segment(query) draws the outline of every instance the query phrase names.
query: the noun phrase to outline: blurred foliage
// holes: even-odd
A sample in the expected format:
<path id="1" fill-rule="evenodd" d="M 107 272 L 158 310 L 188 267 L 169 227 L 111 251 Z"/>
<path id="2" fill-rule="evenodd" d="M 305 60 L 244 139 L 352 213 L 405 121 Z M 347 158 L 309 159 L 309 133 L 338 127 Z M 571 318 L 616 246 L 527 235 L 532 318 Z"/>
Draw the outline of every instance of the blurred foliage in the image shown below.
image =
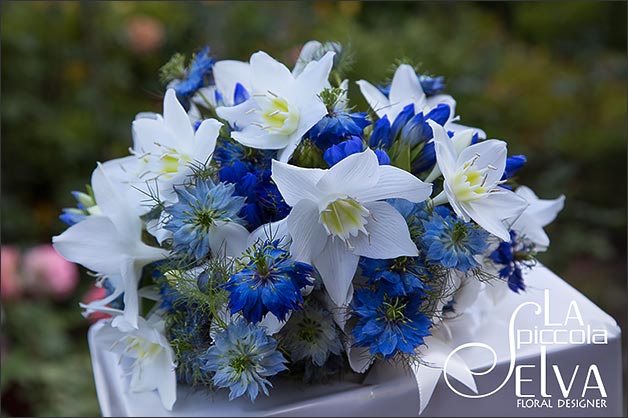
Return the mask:
<path id="1" fill-rule="evenodd" d="M 382 82 L 391 77 L 395 61 L 403 57 L 419 64 L 422 71 L 447 77 L 447 92 L 456 97 L 461 123 L 484 128 L 490 137 L 508 140 L 510 154 L 526 154 L 529 162 L 518 175 L 518 181 L 533 188 L 542 199 L 566 194 L 566 208 L 548 229 L 553 246 L 539 259 L 622 322 L 625 318 L 626 234 L 626 2 L 484 2 L 474 3 L 344 2 L 2 2 L 2 226 L 3 243 L 27 245 L 48 241 L 65 228 L 57 218 L 62 207 L 73 205 L 69 190 L 82 190 L 97 162 L 123 156 L 131 143 L 130 122 L 139 111 L 161 111 L 161 93 L 158 70 L 176 51 L 189 55 L 208 43 L 217 59 L 245 59 L 260 48 L 291 66 L 302 43 L 311 39 L 340 41 L 352 48 L 355 62 L 348 78 Z M 3 306 L 3 335 L 9 350 L 2 367 L 3 414 L 64 415 L 98 415 L 85 339 L 87 324 L 80 318 L 77 304 L 15 304 Z M 364 109 L 365 104 L 354 84 L 350 97 Z M 12 410 L 5 409 L 7 399 L 12 400 Z"/>

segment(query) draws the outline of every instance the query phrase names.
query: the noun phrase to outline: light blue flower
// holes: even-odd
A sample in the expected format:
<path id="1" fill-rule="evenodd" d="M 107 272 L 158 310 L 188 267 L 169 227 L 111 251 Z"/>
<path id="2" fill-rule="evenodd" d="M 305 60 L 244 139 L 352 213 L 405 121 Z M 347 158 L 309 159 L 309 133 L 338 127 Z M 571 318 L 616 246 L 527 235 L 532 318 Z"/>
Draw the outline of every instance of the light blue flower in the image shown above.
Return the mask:
<path id="1" fill-rule="evenodd" d="M 480 265 L 473 256 L 483 253 L 488 246 L 488 233 L 474 224 L 456 217 L 450 210 L 443 206 L 435 208 L 429 219 L 422 222 L 425 230 L 422 236 L 422 241 L 428 261 L 437 262 L 448 268 L 454 268 L 463 272 Z"/>
<path id="2" fill-rule="evenodd" d="M 245 198 L 233 196 L 234 185 L 222 183 L 215 184 L 210 180 L 199 180 L 196 185 L 178 188 L 174 188 L 178 197 L 178 202 L 165 208 L 165 212 L 170 216 L 164 228 L 169 231 L 173 232 L 174 249 L 194 258 L 200 259 L 206 256 L 209 252 L 218 229 L 222 228 L 227 223 L 236 224 L 241 222 L 238 213 L 244 205 Z M 246 229 L 241 227 L 245 234 Z"/>
<path id="3" fill-rule="evenodd" d="M 316 366 L 321 367 L 325 364 L 330 354 L 339 355 L 342 349 L 338 332 L 331 313 L 323 308 L 317 303 L 313 301 L 308 301 L 304 309 L 293 313 L 288 321 L 281 331 L 282 343 L 288 351 L 292 361 L 299 361 L 305 359 L 310 359 Z"/>
<path id="4" fill-rule="evenodd" d="M 215 372 L 212 381 L 217 387 L 230 389 L 229 399 L 232 400 L 245 394 L 253 401 L 258 395 L 260 390 L 268 396 L 268 387 L 273 385 L 266 379 L 288 368 L 284 365 L 288 362 L 277 349 L 277 341 L 271 337 L 266 335 L 264 329 L 241 319 L 237 319 L 215 335 L 214 344 L 209 348 L 206 355 L 207 361 L 205 368 L 211 372 Z"/>

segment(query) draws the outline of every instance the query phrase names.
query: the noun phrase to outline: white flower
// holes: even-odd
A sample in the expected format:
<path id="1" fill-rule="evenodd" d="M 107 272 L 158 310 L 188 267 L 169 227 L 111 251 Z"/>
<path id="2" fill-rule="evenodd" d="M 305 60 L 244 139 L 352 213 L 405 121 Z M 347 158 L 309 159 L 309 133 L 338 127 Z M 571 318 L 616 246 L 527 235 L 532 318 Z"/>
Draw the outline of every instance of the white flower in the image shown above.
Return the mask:
<path id="1" fill-rule="evenodd" d="M 333 52 L 328 52 L 321 60 L 312 62 L 296 77 L 283 65 L 264 52 L 260 51 L 252 55 L 250 60 L 251 76 L 251 98 L 236 106 L 228 107 L 219 107 L 215 110 L 219 116 L 229 122 L 235 129 L 231 135 L 233 139 L 246 146 L 261 149 L 278 149 L 278 159 L 283 162 L 287 162 L 298 145 L 303 135 L 328 112 L 318 95 L 328 84 L 328 78 L 333 62 Z"/>
<path id="2" fill-rule="evenodd" d="M 140 318 L 138 324 L 138 328 L 126 331 L 120 329 L 113 326 L 108 322 L 94 334 L 96 341 L 100 344 L 109 346 L 110 350 L 119 353 L 121 357 L 131 358 L 131 380 L 128 388 L 133 392 L 144 392 L 157 390 L 163 406 L 170 411 L 176 400 L 176 365 L 174 352 L 164 334 L 165 330 L 163 318 L 153 313 L 147 320 Z"/>
<path id="3" fill-rule="evenodd" d="M 474 129 L 465 129 L 460 131 L 455 132 L 451 139 L 453 143 L 456 157 L 465 149 L 471 145 L 475 131 Z M 425 180 L 427 182 L 432 182 L 442 174 L 437 163 L 432 170 Z"/>
<path id="4" fill-rule="evenodd" d="M 131 326 L 137 327 L 138 315 L 138 299 L 137 288 L 143 266 L 150 263 L 167 257 L 168 251 L 146 245 L 142 241 L 142 221 L 127 201 L 110 181 L 104 168 L 99 164 L 93 173 L 91 182 L 96 202 L 103 215 L 93 215 L 70 227 L 60 235 L 52 238 L 54 248 L 68 260 L 78 263 L 102 276 L 109 277 L 123 286 L 125 307 L 124 316 Z"/>
<path id="5" fill-rule="evenodd" d="M 549 200 L 539 199 L 531 189 L 525 186 L 520 186 L 515 191 L 516 194 L 526 200 L 529 206 L 513 224 L 511 228 L 537 245 L 535 249 L 540 250 L 544 250 L 549 247 L 550 241 L 543 228 L 553 221 L 564 206 L 565 196 L 562 195 L 555 199 Z"/>
<path id="6" fill-rule="evenodd" d="M 313 264 L 319 271 L 329 295 L 338 306 L 345 304 L 351 297 L 351 283 L 360 256 L 381 259 L 418 255 L 418 250 L 412 241 L 404 218 L 391 206 L 382 200 L 390 198 L 402 198 L 415 202 L 424 201 L 431 194 L 431 185 L 424 183 L 406 171 L 390 166 L 379 166 L 377 158 L 372 150 L 368 149 L 363 152 L 351 155 L 327 170 L 302 168 L 274 161 L 272 165 L 272 177 L 287 204 L 293 207 L 286 221 L 292 241 L 290 249 L 293 258 Z"/>
<path id="7" fill-rule="evenodd" d="M 133 132 L 134 144 L 131 156 L 109 161 L 104 164 L 114 180 L 120 183 L 127 183 L 129 189 L 138 189 L 145 194 L 158 194 L 161 202 L 172 203 L 177 201 L 173 186 L 182 184 L 193 171 L 193 166 L 208 163 L 214 151 L 218 134 L 222 124 L 214 119 L 204 120 L 195 132 L 188 115 L 177 99 L 174 89 L 168 89 L 164 98 L 164 115 L 153 114 L 149 117 L 141 116 L 133 121 Z"/>
<path id="8" fill-rule="evenodd" d="M 251 89 L 251 72 L 249 63 L 235 60 L 222 60 L 215 63 L 212 68 L 212 72 L 215 84 L 216 85 L 202 88 L 192 97 L 191 101 L 196 104 L 204 107 L 233 106 L 235 97 L 236 87 L 239 83 L 250 95 Z"/>
<path id="9" fill-rule="evenodd" d="M 509 190 L 499 187 L 506 163 L 507 153 L 506 143 L 498 140 L 488 140 L 469 146 L 457 154 L 453 143 L 446 133 L 444 128 L 433 121 L 429 121 L 434 133 L 435 151 L 438 166 L 444 177 L 443 192 L 433 200 L 436 205 L 449 201 L 457 215 L 467 221 L 473 219 L 476 223 L 489 232 L 505 241 L 510 241 L 508 229 L 503 221 L 516 219 L 527 206 L 526 201 Z"/>
<path id="10" fill-rule="evenodd" d="M 450 120 L 452 116 L 455 108 L 455 101 L 450 95 L 437 95 L 427 98 L 423 90 L 414 70 L 410 65 L 402 64 L 397 69 L 393 77 L 390 89 L 389 97 L 387 97 L 376 87 L 364 80 L 360 80 L 356 82 L 359 86 L 361 92 L 371 107 L 380 118 L 387 116 L 391 124 L 403 108 L 410 104 L 414 104 L 414 109 L 416 113 L 422 112 L 426 113 L 440 104 L 447 104 L 451 109 Z"/>
<path id="11" fill-rule="evenodd" d="M 421 113 L 426 114 L 440 104 L 444 104 L 450 107 L 450 115 L 445 125 L 449 131 L 458 132 L 470 128 L 453 122 L 459 118 L 454 117 L 456 102 L 450 95 L 440 94 L 427 97 L 414 70 L 410 65 L 402 64 L 397 69 L 393 77 L 390 89 L 389 97 L 387 97 L 376 87 L 364 80 L 357 81 L 362 94 L 380 119 L 386 116 L 391 124 L 403 109 L 409 104 L 413 104 L 415 113 Z M 472 128 L 481 139 L 486 138 L 485 132 L 477 128 Z"/>

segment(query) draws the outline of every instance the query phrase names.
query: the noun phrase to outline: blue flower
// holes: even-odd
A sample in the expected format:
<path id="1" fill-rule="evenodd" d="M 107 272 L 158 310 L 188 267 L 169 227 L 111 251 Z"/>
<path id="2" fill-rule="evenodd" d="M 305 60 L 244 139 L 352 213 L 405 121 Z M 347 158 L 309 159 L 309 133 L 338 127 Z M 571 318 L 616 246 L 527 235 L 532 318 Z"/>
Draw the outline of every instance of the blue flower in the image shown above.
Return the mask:
<path id="1" fill-rule="evenodd" d="M 215 372 L 212 380 L 217 387 L 230 389 L 229 399 L 232 400 L 243 395 L 247 394 L 251 401 L 255 400 L 261 390 L 265 395 L 269 395 L 267 386 L 272 386 L 266 378 L 288 369 L 285 365 L 287 361 L 277 349 L 277 341 L 266 335 L 264 329 L 253 324 L 247 324 L 243 319 L 238 319 L 227 327 L 216 334 L 213 345 L 208 349 L 206 356 L 207 361 L 205 367 L 209 372 Z"/>
<path id="2" fill-rule="evenodd" d="M 525 285 L 522 273 L 522 266 L 529 267 L 534 264 L 533 253 L 533 246 L 523 241 L 518 239 L 517 235 L 514 231 L 510 231 L 510 242 L 502 241 L 496 250 L 491 253 L 489 257 L 494 263 L 503 266 L 499 271 L 500 277 L 507 280 L 509 288 L 514 292 L 518 294 L 520 290 L 525 290 Z"/>
<path id="3" fill-rule="evenodd" d="M 506 162 L 506 166 L 501 180 L 506 180 L 514 176 L 523 166 L 527 161 L 526 157 L 523 155 L 516 155 L 507 158 Z"/>
<path id="4" fill-rule="evenodd" d="M 201 259 L 209 253 L 211 234 L 218 222 L 240 222 L 238 213 L 244 205 L 244 198 L 234 196 L 234 185 L 222 183 L 215 184 L 210 180 L 203 180 L 199 179 L 196 185 L 175 189 L 178 196 L 178 202 L 165 208 L 165 212 L 170 216 L 164 228 L 169 231 L 173 232 L 174 249 L 197 259 Z"/>
<path id="5" fill-rule="evenodd" d="M 423 283 L 422 278 L 430 277 L 430 273 L 417 257 L 402 257 L 387 260 L 373 259 L 362 257 L 359 264 L 362 270 L 362 276 L 369 278 L 367 284 L 378 284 L 378 286 L 386 286 L 388 293 L 392 296 L 401 296 L 413 294 L 420 296 L 424 296 L 424 292 L 430 288 Z"/>
<path id="6" fill-rule="evenodd" d="M 76 191 L 70 192 L 78 204 L 76 208 L 62 208 L 63 213 L 58 218 L 69 226 L 71 226 L 80 222 L 90 215 L 90 209 L 96 206 L 96 203 L 91 191 L 91 189 L 88 185 L 88 194 Z"/>
<path id="7" fill-rule="evenodd" d="M 439 93 L 445 88 L 444 77 L 442 76 L 433 77 L 426 75 L 419 75 L 419 81 L 424 92 L 426 96 L 430 96 L 435 95 Z"/>
<path id="8" fill-rule="evenodd" d="M 488 233 L 474 224 L 466 222 L 458 218 L 447 208 L 440 206 L 435 208 L 429 220 L 422 221 L 425 231 L 422 237 L 422 242 L 426 252 L 426 260 L 437 262 L 448 268 L 454 268 L 463 272 L 480 265 L 473 257 L 484 252 L 488 245 L 487 241 Z"/>
<path id="9" fill-rule="evenodd" d="M 257 243 L 247 254 L 249 261 L 243 266 L 224 284 L 224 288 L 230 292 L 228 306 L 233 314 L 241 312 L 244 318 L 251 322 L 256 323 L 260 321 L 264 315 L 270 312 L 281 320 L 285 320 L 290 311 L 301 309 L 303 305 L 303 297 L 300 289 L 312 284 L 313 267 L 307 264 L 289 259 L 289 253 L 279 247 L 279 240 Z"/>
<path id="10" fill-rule="evenodd" d="M 430 96 L 435 95 L 439 93 L 445 88 L 444 77 L 440 76 L 434 77 L 426 75 L 417 75 L 422 88 L 426 96 Z M 378 88 L 387 98 L 390 93 L 390 89 L 391 85 L 390 84 L 383 86 L 378 86 Z"/>
<path id="11" fill-rule="evenodd" d="M 385 358 L 390 358 L 399 352 L 414 354 L 416 348 L 424 343 L 424 337 L 431 335 L 429 329 L 432 325 L 431 321 L 421 310 L 422 298 L 417 295 L 401 296 L 393 296 L 387 293 L 384 287 L 374 291 L 369 289 L 358 289 L 355 293 L 352 305 L 352 315 L 358 318 L 358 322 L 352 331 L 355 341 L 355 345 L 359 347 L 368 347 L 371 355 L 381 354 Z"/>
<path id="12" fill-rule="evenodd" d="M 361 137 L 365 127 L 371 124 L 366 118 L 368 113 L 362 112 L 356 113 L 338 112 L 334 112 L 325 116 L 303 136 L 311 140 L 323 151 L 329 148 L 330 146 L 335 145 L 352 136 L 357 136 Z"/>
<path id="13" fill-rule="evenodd" d="M 336 164 L 348 156 L 357 153 L 364 151 L 364 145 L 361 138 L 357 136 L 354 136 L 338 144 L 330 147 L 325 151 L 323 157 L 324 159 L 330 167 Z M 390 158 L 384 149 L 375 149 L 375 153 L 378 159 L 379 165 L 390 165 Z"/>
<path id="14" fill-rule="evenodd" d="M 310 359 L 312 363 L 321 368 L 326 362 L 330 354 L 340 355 L 342 348 L 339 335 L 332 314 L 312 299 L 306 303 L 305 309 L 293 313 L 288 321 L 281 331 L 281 338 L 282 344 L 288 351 L 292 361 L 298 361 L 306 359 Z"/>
<path id="15" fill-rule="evenodd" d="M 182 102 L 187 103 L 188 99 L 197 91 L 208 84 L 211 76 L 213 66 L 215 61 L 209 54 L 211 49 L 207 46 L 197 53 L 195 58 L 186 71 L 186 75 L 184 79 L 177 82 L 173 87 L 175 89 L 177 96 Z"/>
<path id="16" fill-rule="evenodd" d="M 421 245 L 422 235 L 424 231 L 423 221 L 429 219 L 429 215 L 426 204 L 425 202 L 414 203 L 404 199 L 399 198 L 395 199 L 388 199 L 387 202 L 393 206 L 405 219 L 412 239 L 417 245 Z"/>

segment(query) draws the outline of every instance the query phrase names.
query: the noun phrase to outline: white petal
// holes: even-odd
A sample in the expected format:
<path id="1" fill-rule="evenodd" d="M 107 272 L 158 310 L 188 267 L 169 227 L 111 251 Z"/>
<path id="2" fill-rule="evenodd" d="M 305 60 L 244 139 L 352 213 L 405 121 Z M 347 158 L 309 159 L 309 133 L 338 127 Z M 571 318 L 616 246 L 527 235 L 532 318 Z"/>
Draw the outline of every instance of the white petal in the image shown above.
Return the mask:
<path id="1" fill-rule="evenodd" d="M 297 90 L 300 95 L 315 95 L 321 92 L 325 87 L 329 85 L 328 78 L 333 65 L 333 59 L 336 52 L 329 51 L 319 60 L 308 63 L 302 72 L 297 76 L 295 90 Z"/>
<path id="2" fill-rule="evenodd" d="M 123 298 L 124 302 L 124 319 L 134 328 L 138 328 L 139 304 L 138 285 L 141 274 L 142 268 L 134 263 L 133 259 L 127 258 L 121 262 L 121 272 L 124 283 L 124 294 Z"/>
<path id="3" fill-rule="evenodd" d="M 454 133 L 454 136 L 450 139 L 453 141 L 455 150 L 457 155 L 458 155 L 465 149 L 470 146 L 472 141 L 475 130 L 471 129 L 466 129 Z"/>
<path id="4" fill-rule="evenodd" d="M 249 233 L 245 227 L 235 222 L 218 222 L 210 232 L 210 247 L 213 253 L 216 254 L 237 257 L 241 256 L 247 247 L 247 241 Z"/>
<path id="5" fill-rule="evenodd" d="M 359 256 L 355 255 L 348 251 L 345 243 L 338 239 L 331 239 L 327 244 L 319 256 L 314 261 L 314 265 L 321 275 L 325 288 L 333 302 L 338 306 L 344 306 L 352 295 L 352 288 L 351 284 L 358 265 Z"/>
<path id="6" fill-rule="evenodd" d="M 370 107 L 374 110 L 378 117 L 382 118 L 384 116 L 388 113 L 390 105 L 388 98 L 382 93 L 374 86 L 368 82 L 363 80 L 360 80 L 356 82 L 358 85 L 362 94 L 368 103 Z M 389 116 L 391 124 L 393 120 L 392 121 Z"/>
<path id="7" fill-rule="evenodd" d="M 418 256 L 418 251 L 416 246 L 411 239 L 407 224 L 403 217 L 399 212 L 386 202 L 372 202 L 364 205 L 366 209 L 370 210 L 371 215 L 365 227 L 370 235 L 361 234 L 355 239 L 351 241 L 355 248 L 353 252 L 358 255 L 376 259 L 389 259 L 404 256 Z"/>
<path id="8" fill-rule="evenodd" d="M 251 75 L 249 63 L 235 60 L 223 60 L 215 63 L 212 69 L 215 83 L 218 90 L 222 96 L 226 104 L 231 105 L 233 102 L 234 93 L 236 84 L 239 83 L 251 94 Z"/>
<path id="9" fill-rule="evenodd" d="M 265 331 L 266 335 L 273 335 L 280 331 L 289 319 L 292 312 L 290 311 L 286 317 L 285 321 L 280 321 L 273 313 L 269 312 L 263 317 L 259 324 Z"/>
<path id="10" fill-rule="evenodd" d="M 317 188 L 328 193 L 346 195 L 352 197 L 371 189 L 374 188 L 379 180 L 379 165 L 376 154 L 368 147 L 365 151 L 350 155 L 339 162 L 329 169 L 320 179 L 317 184 Z"/>
<path id="11" fill-rule="evenodd" d="M 421 111 L 425 103 L 425 95 L 414 70 L 410 65 L 402 64 L 397 69 L 393 77 L 390 90 L 389 99 L 391 104 L 401 103 L 409 99 L 414 103 L 419 105 L 414 107 L 417 112 Z"/>
<path id="12" fill-rule="evenodd" d="M 222 123 L 214 119 L 208 119 L 203 121 L 197 130 L 194 136 L 194 144 L 192 158 L 201 163 L 206 163 L 214 152 L 219 132 L 222 126 Z"/>
<path id="13" fill-rule="evenodd" d="M 161 118 L 156 120 L 155 119 L 141 118 L 133 121 L 132 128 L 134 143 L 134 149 L 139 155 L 149 152 L 158 152 L 162 150 L 156 144 L 168 147 L 176 148 L 178 141 L 175 133 L 168 129 Z"/>
<path id="14" fill-rule="evenodd" d="M 301 50 L 298 58 L 292 71 L 292 74 L 295 76 L 299 75 L 303 70 L 307 64 L 311 61 L 314 54 L 322 45 L 319 41 L 311 40 L 304 44 Z"/>
<path id="15" fill-rule="evenodd" d="M 165 347 L 165 351 L 159 355 L 159 358 L 155 359 L 154 363 L 150 365 L 155 368 L 155 375 L 158 393 L 163 406 L 166 410 L 171 411 L 177 398 L 177 388 L 174 359 L 174 355 L 170 347 Z"/>
<path id="16" fill-rule="evenodd" d="M 438 166 L 441 172 L 447 178 L 451 177 L 457 166 L 457 156 L 453 142 L 449 137 L 443 127 L 431 120 L 427 120 L 433 131 L 435 151 Z"/>
<path id="17" fill-rule="evenodd" d="M 280 162 L 286 163 L 290 160 L 300 141 L 298 142 L 290 142 L 286 147 L 279 150 L 278 149 L 277 156 L 277 160 Z"/>
<path id="18" fill-rule="evenodd" d="M 227 107 L 225 106 L 217 107 L 216 110 L 217 115 L 222 119 L 227 121 L 229 125 L 235 128 L 240 129 L 247 127 L 258 120 L 259 116 L 256 112 L 258 109 L 257 103 L 253 100 L 247 100 L 237 105 Z"/>
<path id="19" fill-rule="evenodd" d="M 287 97 L 292 89 L 294 84 L 294 79 L 287 67 L 274 59 L 262 50 L 253 54 L 250 59 L 251 69 L 252 87 L 255 92 L 265 94 L 269 91 L 282 97 Z"/>
<path id="20" fill-rule="evenodd" d="M 242 131 L 234 131 L 230 134 L 232 138 L 243 145 L 258 149 L 282 149 L 290 144 L 290 137 L 285 135 L 277 134 L 273 134 L 255 125 L 250 125 L 245 127 Z"/>
<path id="21" fill-rule="evenodd" d="M 280 245 L 286 245 L 291 239 L 288 229 L 287 222 L 287 218 L 282 219 L 282 220 L 262 225 L 249 234 L 247 241 L 247 247 L 251 247 L 259 242 L 267 241 L 280 240 Z"/>
<path id="22" fill-rule="evenodd" d="M 432 184 L 425 183 L 410 173 L 393 166 L 385 165 L 379 167 L 379 179 L 375 187 L 360 192 L 354 197 L 360 202 L 368 202 L 392 198 L 402 198 L 414 202 L 420 202 L 425 200 L 431 195 L 432 189 Z"/>
<path id="23" fill-rule="evenodd" d="M 362 373 L 366 372 L 371 364 L 375 361 L 375 357 L 370 355 L 369 348 L 367 347 L 353 347 L 349 346 L 346 351 L 350 366 L 354 372 L 358 373 Z"/>
<path id="24" fill-rule="evenodd" d="M 122 239 L 137 240 L 141 234 L 142 222 L 134 209 L 123 197 L 109 179 L 102 165 L 98 164 L 92 174 L 91 183 L 96 202 L 102 213 L 104 215 L 111 219 Z"/>
<path id="25" fill-rule="evenodd" d="M 560 211 L 564 208 L 565 196 L 561 194 L 558 198 L 549 200 L 541 199 L 532 200 L 526 199 L 530 204 L 530 207 L 527 209 L 526 214 L 534 218 L 542 227 L 552 223 Z M 519 189 L 526 186 L 522 186 L 517 189 L 516 193 L 520 196 Z"/>
<path id="26" fill-rule="evenodd" d="M 288 205 L 295 206 L 301 199 L 307 199 L 316 202 L 320 200 L 321 196 L 321 192 L 317 189 L 316 185 L 325 173 L 325 170 L 303 168 L 287 164 L 274 160 L 272 162 L 272 172 L 271 177 L 277 186 L 282 196 Z"/>
<path id="27" fill-rule="evenodd" d="M 164 99 L 164 121 L 167 127 L 168 126 L 181 142 L 192 138 L 194 134 L 193 128 L 187 113 L 176 97 L 176 93 L 174 89 L 168 89 Z"/>
<path id="28" fill-rule="evenodd" d="M 311 264 L 319 255 L 325 246 L 329 238 L 326 231 L 320 222 L 320 215 L 317 204 L 309 200 L 300 200 L 293 208 L 287 219 L 287 224 L 292 240 L 290 251 L 292 258 Z"/>
<path id="29" fill-rule="evenodd" d="M 478 138 L 481 139 L 486 139 L 487 137 L 485 131 L 479 128 L 474 127 L 470 127 L 456 123 L 452 122 L 448 122 L 445 127 L 447 130 L 452 131 L 455 133 L 459 132 L 464 130 L 471 129 L 476 133 L 478 134 Z"/>
<path id="30" fill-rule="evenodd" d="M 544 250 L 549 246 L 550 242 L 549 236 L 545 232 L 542 225 L 538 221 L 538 220 L 532 217 L 527 214 L 528 210 L 527 209 L 512 226 L 512 229 L 519 233 L 520 236 L 524 236 L 535 244 L 537 250 Z"/>
<path id="31" fill-rule="evenodd" d="M 501 179 L 506 166 L 507 152 L 507 145 L 504 141 L 498 140 L 486 140 L 468 147 L 462 150 L 459 155 L 457 161 L 458 166 L 462 166 L 465 162 L 477 157 L 474 166 L 481 168 L 492 166 L 493 168 L 486 171 L 487 175 L 486 184 L 493 184 Z"/>
<path id="32" fill-rule="evenodd" d="M 127 243 L 121 243 L 114 225 L 109 218 L 101 216 L 92 216 L 70 227 L 59 236 L 54 236 L 52 240 L 55 250 L 68 260 L 82 265 L 88 269 L 108 276 L 119 274 L 121 257 L 125 253 Z"/>
<path id="33" fill-rule="evenodd" d="M 505 241 L 510 241 L 508 230 L 502 221 L 508 219 L 516 219 L 525 209 L 528 205 L 526 201 L 518 196 L 513 191 L 505 190 L 491 193 L 485 198 L 474 201 L 466 202 L 461 204 L 465 209 L 471 218 L 483 228 L 489 232 Z"/>

